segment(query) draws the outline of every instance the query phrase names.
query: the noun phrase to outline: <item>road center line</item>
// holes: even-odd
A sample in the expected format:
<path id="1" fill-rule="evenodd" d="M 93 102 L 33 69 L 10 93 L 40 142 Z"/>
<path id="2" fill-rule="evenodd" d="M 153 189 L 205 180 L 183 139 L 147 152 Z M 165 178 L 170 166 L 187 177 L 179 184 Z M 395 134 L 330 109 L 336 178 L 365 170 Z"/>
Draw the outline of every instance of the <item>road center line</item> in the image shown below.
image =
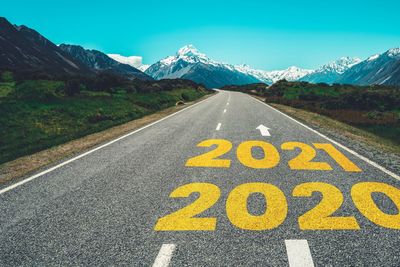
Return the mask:
<path id="1" fill-rule="evenodd" d="M 221 123 L 218 123 L 218 124 L 216 128 L 217 131 L 219 131 L 221 127 Z"/>
<path id="2" fill-rule="evenodd" d="M 314 267 L 314 265 L 313 261 L 307 240 L 285 240 L 285 243 L 288 257 L 289 265 L 291 267 Z"/>
<path id="3" fill-rule="evenodd" d="M 152 266 L 155 267 L 165 267 L 169 266 L 173 253 L 176 247 L 176 245 L 174 244 L 163 244 Z"/>
<path id="4" fill-rule="evenodd" d="M 224 109 L 223 113 L 226 113 L 227 109 Z"/>

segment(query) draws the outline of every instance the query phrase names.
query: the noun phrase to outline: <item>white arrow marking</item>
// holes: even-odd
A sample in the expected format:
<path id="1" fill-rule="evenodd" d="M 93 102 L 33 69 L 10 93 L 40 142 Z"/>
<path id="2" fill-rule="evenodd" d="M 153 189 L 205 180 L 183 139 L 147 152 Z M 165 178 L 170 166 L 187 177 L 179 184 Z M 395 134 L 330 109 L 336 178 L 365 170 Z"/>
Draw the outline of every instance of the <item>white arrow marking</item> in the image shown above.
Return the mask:
<path id="1" fill-rule="evenodd" d="M 261 135 L 264 136 L 271 136 L 271 134 L 269 132 L 270 128 L 267 127 L 261 124 L 262 125 L 260 125 L 255 129 L 260 130 Z"/>

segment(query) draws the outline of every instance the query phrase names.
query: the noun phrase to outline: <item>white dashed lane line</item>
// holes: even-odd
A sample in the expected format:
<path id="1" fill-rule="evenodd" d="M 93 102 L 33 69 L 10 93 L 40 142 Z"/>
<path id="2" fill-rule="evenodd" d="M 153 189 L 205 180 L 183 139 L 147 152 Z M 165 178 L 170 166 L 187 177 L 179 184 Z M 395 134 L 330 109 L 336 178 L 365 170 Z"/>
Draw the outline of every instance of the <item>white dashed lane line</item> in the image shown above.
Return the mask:
<path id="1" fill-rule="evenodd" d="M 218 124 L 216 128 L 217 131 L 219 131 L 221 127 L 221 123 L 218 123 Z"/>
<path id="2" fill-rule="evenodd" d="M 223 113 L 226 113 L 227 109 L 224 109 Z"/>
<path id="3" fill-rule="evenodd" d="M 155 267 L 168 267 L 170 263 L 171 259 L 173 255 L 174 249 L 175 251 L 176 245 L 174 244 L 163 244 L 152 266 Z"/>
<path id="4" fill-rule="evenodd" d="M 307 240 L 285 240 L 285 242 L 287 253 L 289 264 L 290 267 L 314 267 L 314 265 L 313 261 Z"/>
<path id="5" fill-rule="evenodd" d="M 288 260 L 290 267 L 314 267 L 314 265 L 309 246 L 307 240 L 285 240 L 286 247 Z M 155 267 L 168 267 L 171 261 L 174 252 L 176 248 L 176 244 L 163 244 L 152 266 Z"/>

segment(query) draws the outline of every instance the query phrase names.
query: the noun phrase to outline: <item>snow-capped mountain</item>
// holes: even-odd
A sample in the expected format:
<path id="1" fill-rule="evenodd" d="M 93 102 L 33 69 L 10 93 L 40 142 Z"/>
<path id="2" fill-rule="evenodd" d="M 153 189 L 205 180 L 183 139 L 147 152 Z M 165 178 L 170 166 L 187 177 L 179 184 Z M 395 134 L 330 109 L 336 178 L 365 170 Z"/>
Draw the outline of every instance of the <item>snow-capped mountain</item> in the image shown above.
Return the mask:
<path id="1" fill-rule="evenodd" d="M 285 79 L 285 80 L 290 81 L 294 81 L 298 80 L 308 74 L 312 73 L 313 71 L 314 70 L 302 69 L 295 66 L 292 66 L 284 70 L 280 70 L 272 71 L 268 72 L 270 79 L 274 82 Z"/>
<path id="2" fill-rule="evenodd" d="M 236 65 L 234 66 L 236 70 L 245 74 L 252 76 L 256 78 L 262 82 L 269 84 L 271 84 L 274 82 L 271 78 L 268 71 L 254 69 L 250 67 L 250 66 L 246 64 L 241 64 L 243 65 Z"/>
<path id="3" fill-rule="evenodd" d="M 344 72 L 353 66 L 361 62 L 361 59 L 357 58 L 343 57 L 339 59 L 331 62 L 322 66 L 316 70 L 306 75 L 299 80 L 314 83 L 320 83 L 322 82 L 330 84 L 337 82 L 337 81 Z"/>
<path id="4" fill-rule="evenodd" d="M 147 64 L 144 64 L 140 66 L 137 68 L 143 72 L 144 72 L 151 66 Z"/>
<path id="5" fill-rule="evenodd" d="M 237 85 L 261 82 L 258 79 L 251 75 L 239 71 L 232 65 L 218 62 L 209 58 L 204 54 L 200 52 L 192 45 L 188 45 L 181 48 L 174 56 L 170 56 L 163 59 L 150 66 L 145 72 L 147 74 L 156 79 L 172 79 L 177 78 L 188 79 L 204 85 L 210 88 L 233 84 Z"/>
<path id="6" fill-rule="evenodd" d="M 261 81 L 265 83 L 270 84 L 280 80 L 294 81 L 299 79 L 304 76 L 312 72 L 312 70 L 303 69 L 293 66 L 290 67 L 284 70 L 267 71 L 254 69 L 247 65 L 236 65 L 235 68 L 239 71 L 255 77 Z"/>
<path id="7" fill-rule="evenodd" d="M 269 71 L 254 69 L 247 65 L 233 65 L 219 62 L 211 59 L 204 54 L 200 52 L 191 44 L 182 48 L 173 56 L 169 56 L 150 66 L 145 72 L 156 79 L 169 79 L 180 78 L 189 79 L 207 86 L 208 87 L 220 87 L 226 85 L 236 85 L 261 82 L 269 84 L 276 82 L 283 79 L 290 81 L 305 81 L 315 83 L 344 83 L 364 85 L 367 84 L 384 84 L 391 85 L 400 84 L 400 48 L 395 48 L 391 49 L 382 54 L 376 54 L 363 61 L 358 58 L 344 57 L 324 65 L 316 70 L 303 69 L 293 66 L 283 70 Z"/>
<path id="8" fill-rule="evenodd" d="M 344 72 L 340 77 L 337 82 L 340 83 L 345 83 L 361 85 L 375 84 L 396 85 L 400 85 L 400 48 L 393 48 L 381 54 L 376 54 L 357 64 L 353 66 Z"/>

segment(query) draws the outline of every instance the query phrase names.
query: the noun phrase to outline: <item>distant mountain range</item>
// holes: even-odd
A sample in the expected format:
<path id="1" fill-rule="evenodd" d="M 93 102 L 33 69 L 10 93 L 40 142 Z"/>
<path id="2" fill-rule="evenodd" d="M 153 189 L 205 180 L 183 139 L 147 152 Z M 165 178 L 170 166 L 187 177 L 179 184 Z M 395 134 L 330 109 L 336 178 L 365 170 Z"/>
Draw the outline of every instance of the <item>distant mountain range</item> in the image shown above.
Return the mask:
<path id="1" fill-rule="evenodd" d="M 305 81 L 313 83 L 322 83 L 322 82 L 330 84 L 337 82 L 343 73 L 353 66 L 361 62 L 362 61 L 358 58 L 343 57 L 339 59 L 324 65 L 299 79 L 301 81 Z"/>
<path id="2" fill-rule="evenodd" d="M 400 85 L 400 48 L 394 48 L 389 50 L 382 54 L 377 54 L 353 66 L 342 74 L 336 82 L 339 83 L 348 83 L 360 85 L 373 84 Z"/>
<path id="3" fill-rule="evenodd" d="M 172 79 L 177 78 L 188 79 L 204 85 L 209 88 L 220 87 L 229 84 L 235 84 L 239 85 L 259 82 L 259 80 L 255 77 L 239 71 L 232 65 L 221 63 L 208 58 L 205 54 L 201 53 L 192 45 L 188 45 L 178 50 L 175 56 L 170 56 L 159 61 L 149 67 L 145 72 L 147 74 L 156 79 Z"/>
<path id="4" fill-rule="evenodd" d="M 151 65 L 142 65 L 141 57 L 127 57 L 117 54 L 108 54 L 95 50 L 89 50 L 77 45 L 62 44 L 58 46 L 53 43 L 36 31 L 25 26 L 19 26 L 13 25 L 4 18 L 0 16 L 0 70 L 9 70 L 23 72 L 35 72 L 53 75 L 94 75 L 101 72 L 109 72 L 130 79 L 139 79 L 143 80 L 156 79 L 172 79 L 179 78 L 191 80 L 211 88 L 217 88 L 228 85 L 240 85 L 260 82 L 270 84 L 283 79 L 290 81 L 305 81 L 313 83 L 343 83 L 361 85 L 375 84 L 394 85 L 400 85 L 400 48 L 393 48 L 381 54 L 374 55 L 364 60 L 356 58 L 344 57 L 324 65 L 315 70 L 303 69 L 293 66 L 283 70 L 269 71 L 254 69 L 247 65 L 233 65 L 216 61 L 199 52 L 193 45 L 188 45 L 181 48 L 175 55 L 169 56 Z"/>
<path id="5" fill-rule="evenodd" d="M 269 84 L 282 79 L 292 80 L 296 80 L 311 72 L 311 70 L 305 70 L 293 66 L 285 70 L 267 72 L 269 71 L 256 70 L 251 68 L 247 65 L 233 65 L 219 62 L 209 58 L 204 54 L 200 52 L 192 45 L 183 46 L 174 56 L 167 57 L 157 62 L 146 69 L 145 73 L 156 79 L 169 79 L 178 78 L 189 79 L 202 84 L 208 87 L 221 87 L 227 85 L 238 85 L 263 82 Z"/>
<path id="6" fill-rule="evenodd" d="M 147 68 L 144 72 L 156 79 L 164 79 L 183 78 L 192 80 L 210 87 L 219 87 L 227 85 L 237 85 L 261 82 L 270 84 L 283 79 L 290 81 L 305 81 L 313 83 L 344 83 L 360 85 L 376 84 L 395 85 L 400 85 L 400 48 L 391 49 L 380 55 L 375 55 L 365 60 L 357 58 L 344 57 L 324 65 L 315 70 L 304 69 L 292 66 L 284 70 L 269 71 L 254 69 L 247 65 L 233 65 L 219 62 L 209 58 L 204 54 L 200 52 L 192 45 L 188 45 L 183 47 L 173 56 L 166 57 Z"/>
<path id="7" fill-rule="evenodd" d="M 58 46 L 53 43 L 36 31 L 25 26 L 19 26 L 13 25 L 6 19 L 0 16 L 0 69 L 10 70 L 18 72 L 34 72 L 57 76 L 68 75 L 94 75 L 100 72 L 109 72 L 131 79 L 137 79 L 148 80 L 153 79 L 139 70 L 129 65 L 120 63 L 112 59 L 102 52 L 94 50 L 87 50 L 79 46 L 62 44 Z"/>
<path id="8" fill-rule="evenodd" d="M 262 82 L 270 84 L 280 80 L 295 81 L 313 72 L 312 70 L 304 69 L 299 68 L 295 66 L 292 66 L 284 70 L 267 71 L 261 70 L 252 69 L 250 66 L 246 65 L 238 65 L 234 68 L 242 72 L 255 77 L 261 81 Z"/>

